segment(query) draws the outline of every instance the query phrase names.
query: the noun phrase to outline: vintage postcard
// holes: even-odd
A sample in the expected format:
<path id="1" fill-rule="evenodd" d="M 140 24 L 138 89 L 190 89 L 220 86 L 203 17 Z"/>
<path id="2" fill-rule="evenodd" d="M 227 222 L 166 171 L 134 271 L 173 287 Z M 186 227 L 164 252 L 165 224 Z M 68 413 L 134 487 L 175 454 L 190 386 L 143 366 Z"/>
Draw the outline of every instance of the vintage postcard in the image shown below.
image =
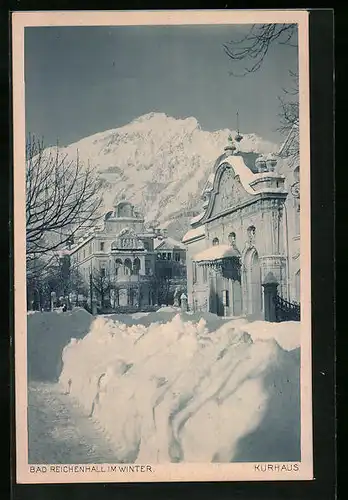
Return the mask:
<path id="1" fill-rule="evenodd" d="M 19 12 L 12 14 L 14 185 L 16 476 L 19 483 L 313 480 L 312 442 L 309 83 L 308 11 L 179 11 Z"/>

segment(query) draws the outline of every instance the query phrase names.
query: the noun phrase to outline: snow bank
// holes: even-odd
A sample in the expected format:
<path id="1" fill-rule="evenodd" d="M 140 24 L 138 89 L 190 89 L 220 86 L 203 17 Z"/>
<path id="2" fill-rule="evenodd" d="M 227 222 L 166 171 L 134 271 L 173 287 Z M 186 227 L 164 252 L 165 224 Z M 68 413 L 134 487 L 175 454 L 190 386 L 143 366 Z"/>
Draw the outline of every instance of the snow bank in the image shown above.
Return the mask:
<path id="1" fill-rule="evenodd" d="M 281 347 L 286 351 L 290 351 L 300 347 L 300 332 L 301 324 L 300 322 L 292 321 L 280 323 L 271 323 L 263 321 L 256 321 L 243 325 L 243 328 L 250 334 L 254 341 L 274 338 Z"/>
<path id="2" fill-rule="evenodd" d="M 72 311 L 68 311 L 63 313 L 57 311 L 53 312 L 39 312 L 36 314 L 29 314 L 27 317 L 27 346 L 28 380 L 47 381 L 57 381 L 61 372 L 62 366 L 62 356 L 63 348 L 70 342 L 71 338 L 82 338 L 88 333 L 91 323 L 94 318 L 84 309 L 77 308 Z"/>
<path id="3" fill-rule="evenodd" d="M 71 341 L 63 350 L 63 368 L 59 382 L 104 429 L 113 444 L 118 462 L 158 463 L 177 462 L 282 461 L 300 460 L 299 349 L 288 351 L 282 348 L 271 335 L 272 328 L 279 338 L 288 336 L 294 325 L 284 324 L 266 329 L 264 322 L 248 323 L 244 320 L 224 320 L 212 314 L 177 314 L 162 311 L 139 318 L 127 318 L 128 322 L 122 322 L 111 317 L 100 317 L 95 320 L 88 335 Z"/>

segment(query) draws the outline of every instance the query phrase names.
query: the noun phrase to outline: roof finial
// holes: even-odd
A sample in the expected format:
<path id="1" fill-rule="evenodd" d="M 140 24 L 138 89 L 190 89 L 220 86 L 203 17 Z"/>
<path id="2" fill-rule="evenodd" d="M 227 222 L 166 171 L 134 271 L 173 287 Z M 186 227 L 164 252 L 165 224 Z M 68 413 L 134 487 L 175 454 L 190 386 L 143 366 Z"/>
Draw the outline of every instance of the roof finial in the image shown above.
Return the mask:
<path id="1" fill-rule="evenodd" d="M 235 137 L 236 142 L 239 143 L 243 138 L 244 137 L 240 134 L 239 127 L 239 114 L 238 110 L 236 114 L 237 122 L 237 133 Z"/>
<path id="2" fill-rule="evenodd" d="M 233 140 L 231 133 L 228 137 L 228 144 L 224 149 L 226 153 L 227 154 L 234 154 L 236 147 Z"/>

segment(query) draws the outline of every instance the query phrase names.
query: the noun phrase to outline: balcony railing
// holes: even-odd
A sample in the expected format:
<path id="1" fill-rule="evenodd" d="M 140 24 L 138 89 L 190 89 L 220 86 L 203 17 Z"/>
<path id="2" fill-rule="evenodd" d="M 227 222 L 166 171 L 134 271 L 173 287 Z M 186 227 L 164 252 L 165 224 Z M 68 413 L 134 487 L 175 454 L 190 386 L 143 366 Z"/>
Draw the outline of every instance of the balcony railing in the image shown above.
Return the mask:
<path id="1" fill-rule="evenodd" d="M 300 304 L 294 302 L 290 302 L 277 295 L 274 299 L 275 303 L 276 313 L 276 322 L 291 321 L 300 321 Z"/>

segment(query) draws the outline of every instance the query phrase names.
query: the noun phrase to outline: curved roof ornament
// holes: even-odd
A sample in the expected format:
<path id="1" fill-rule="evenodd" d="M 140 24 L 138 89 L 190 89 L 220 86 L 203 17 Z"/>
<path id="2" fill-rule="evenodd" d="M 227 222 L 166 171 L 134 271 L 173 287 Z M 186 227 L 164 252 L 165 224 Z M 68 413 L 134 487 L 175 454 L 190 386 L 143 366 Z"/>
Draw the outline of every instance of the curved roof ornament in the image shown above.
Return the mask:
<path id="1" fill-rule="evenodd" d="M 243 138 L 244 137 L 240 134 L 239 127 L 239 114 L 238 110 L 236 114 L 237 118 L 237 133 L 234 138 L 237 143 L 239 143 Z"/>
<path id="2" fill-rule="evenodd" d="M 231 133 L 228 138 L 228 144 L 224 149 L 227 154 L 230 155 L 234 154 L 234 153 L 236 150 L 237 149 L 235 145 Z"/>

